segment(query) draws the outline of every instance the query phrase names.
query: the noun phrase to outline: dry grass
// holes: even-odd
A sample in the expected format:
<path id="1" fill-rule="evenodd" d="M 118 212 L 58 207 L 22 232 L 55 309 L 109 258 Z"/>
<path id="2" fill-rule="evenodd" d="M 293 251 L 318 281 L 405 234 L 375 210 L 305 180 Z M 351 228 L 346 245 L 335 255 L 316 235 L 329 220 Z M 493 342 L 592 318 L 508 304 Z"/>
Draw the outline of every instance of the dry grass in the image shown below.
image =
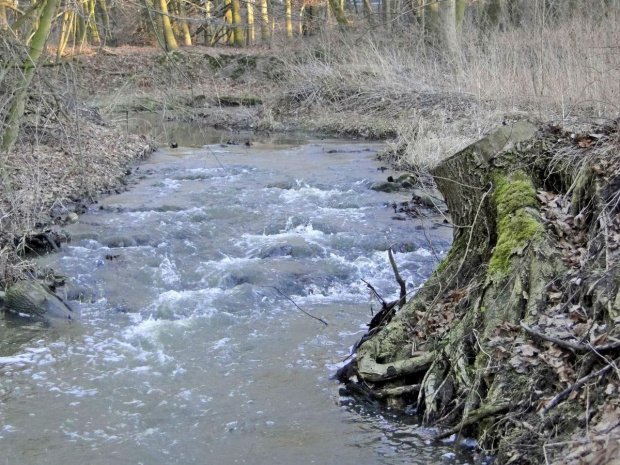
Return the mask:
<path id="1" fill-rule="evenodd" d="M 467 28 L 461 39 L 462 49 L 448 57 L 409 31 L 407 41 L 400 38 L 364 38 L 356 40 L 324 33 L 316 43 L 302 47 L 287 57 L 287 77 L 283 84 L 287 91 L 278 106 L 288 115 L 311 114 L 315 126 L 327 128 L 334 125 L 334 113 L 357 115 L 363 120 L 371 117 L 389 133 L 397 134 L 396 150 L 392 150 L 397 163 L 422 168 L 431 166 L 501 123 L 504 118 L 527 117 L 573 126 L 616 117 L 620 111 L 620 30 L 614 17 L 592 19 L 581 17 L 555 24 L 527 25 L 486 35 L 473 28 Z"/>

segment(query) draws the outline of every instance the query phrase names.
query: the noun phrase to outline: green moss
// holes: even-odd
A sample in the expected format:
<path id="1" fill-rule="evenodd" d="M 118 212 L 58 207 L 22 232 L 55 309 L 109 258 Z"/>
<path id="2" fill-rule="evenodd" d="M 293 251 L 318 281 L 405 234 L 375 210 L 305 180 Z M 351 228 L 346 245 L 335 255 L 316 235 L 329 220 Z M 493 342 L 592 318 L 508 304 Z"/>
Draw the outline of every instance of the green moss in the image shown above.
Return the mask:
<path id="1" fill-rule="evenodd" d="M 528 241 L 533 239 L 543 230 L 540 224 L 525 208 L 532 207 L 537 205 L 536 193 L 531 182 L 523 172 L 517 171 L 508 177 L 497 175 L 495 179 L 495 186 L 494 199 L 497 210 L 497 223 L 498 239 L 490 261 L 489 274 L 490 278 L 500 278 L 505 276 L 511 271 L 512 265 L 511 257 L 520 249 L 527 245 Z"/>
<path id="2" fill-rule="evenodd" d="M 490 275 L 494 277 L 499 277 L 507 275 L 511 269 L 511 257 L 518 249 L 522 248 L 542 230 L 541 226 L 529 213 L 524 210 L 519 210 L 513 216 L 508 216 L 501 220 L 498 229 L 499 234 L 497 243 L 490 261 Z"/>
<path id="3" fill-rule="evenodd" d="M 536 192 L 533 187 L 531 182 L 522 171 L 517 171 L 510 176 L 510 178 L 499 176 L 495 176 L 495 187 L 494 200 L 497 208 L 498 218 L 499 221 L 511 214 L 522 208 L 537 205 Z"/>

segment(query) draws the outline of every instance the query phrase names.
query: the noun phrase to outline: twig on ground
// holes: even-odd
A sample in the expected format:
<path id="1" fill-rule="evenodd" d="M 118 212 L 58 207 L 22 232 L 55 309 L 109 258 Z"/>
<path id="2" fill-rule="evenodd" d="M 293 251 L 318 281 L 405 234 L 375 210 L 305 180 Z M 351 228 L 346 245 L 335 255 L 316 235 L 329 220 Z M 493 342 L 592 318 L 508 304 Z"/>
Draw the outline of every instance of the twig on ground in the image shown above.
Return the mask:
<path id="1" fill-rule="evenodd" d="M 580 388 L 589 381 L 590 381 L 606 374 L 612 370 L 613 366 L 610 364 L 605 367 L 579 380 L 569 387 L 555 396 L 549 403 L 549 404 L 538 413 L 542 419 L 550 410 L 556 406 L 575 390 Z"/>
<path id="2" fill-rule="evenodd" d="M 520 325 L 527 333 L 537 338 L 551 342 L 561 347 L 581 353 L 594 352 L 605 352 L 620 348 L 620 342 L 615 342 L 598 346 L 592 346 L 588 344 L 583 344 L 576 342 L 562 340 L 536 331 L 526 325 L 525 323 L 521 322 Z"/>

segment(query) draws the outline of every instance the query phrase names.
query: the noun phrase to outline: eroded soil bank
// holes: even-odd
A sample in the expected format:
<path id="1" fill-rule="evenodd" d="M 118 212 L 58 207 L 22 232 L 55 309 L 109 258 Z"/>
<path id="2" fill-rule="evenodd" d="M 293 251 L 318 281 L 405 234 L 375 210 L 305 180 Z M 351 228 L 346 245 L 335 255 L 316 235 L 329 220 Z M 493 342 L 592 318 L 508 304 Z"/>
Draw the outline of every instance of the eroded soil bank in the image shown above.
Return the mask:
<path id="1" fill-rule="evenodd" d="M 356 360 L 339 372 L 347 391 L 371 403 L 379 402 L 395 408 L 417 408 L 427 422 L 447 428 L 437 439 L 462 435 L 476 437 L 483 448 L 496 455 L 500 463 L 610 463 L 618 458 L 620 441 L 617 361 L 620 354 L 620 284 L 618 265 L 620 194 L 620 142 L 618 121 L 580 135 L 523 121 L 500 129 L 438 165 L 432 172 L 446 200 L 455 226 L 453 248 L 418 294 L 397 310 L 389 311 L 369 332 L 358 349 Z"/>

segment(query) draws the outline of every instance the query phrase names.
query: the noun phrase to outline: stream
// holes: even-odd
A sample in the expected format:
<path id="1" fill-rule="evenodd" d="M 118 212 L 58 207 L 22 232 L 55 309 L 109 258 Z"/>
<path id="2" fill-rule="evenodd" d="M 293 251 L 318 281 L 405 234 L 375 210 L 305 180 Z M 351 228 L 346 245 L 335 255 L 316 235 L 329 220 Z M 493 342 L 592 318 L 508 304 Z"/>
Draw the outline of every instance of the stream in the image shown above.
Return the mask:
<path id="1" fill-rule="evenodd" d="M 375 155 L 381 144 L 293 137 L 252 137 L 253 146 L 245 146 L 245 136 L 169 124 L 163 136 L 182 145 L 176 149 L 163 148 L 133 170 L 131 189 L 102 199 L 67 229 L 73 240 L 59 252 L 38 258 L 38 264 L 69 276 L 64 296 L 80 317 L 75 323 L 47 326 L 20 323 L 0 316 L 0 464 L 267 464 L 394 464 L 473 463 L 476 459 L 466 443 L 433 443 L 433 431 L 421 427 L 417 416 L 370 410 L 338 394 L 339 384 L 331 378 L 362 334 L 371 316 L 370 294 L 363 277 L 387 300 L 398 297 L 398 289 L 385 250 L 393 244 L 400 272 L 411 290 L 424 282 L 451 244 L 451 231 L 429 220 L 396 219 L 392 203 L 409 200 L 411 194 L 375 192 L 368 187 L 394 173 L 380 170 Z M 296 306 L 328 322 L 328 327 L 302 313 Z"/>

